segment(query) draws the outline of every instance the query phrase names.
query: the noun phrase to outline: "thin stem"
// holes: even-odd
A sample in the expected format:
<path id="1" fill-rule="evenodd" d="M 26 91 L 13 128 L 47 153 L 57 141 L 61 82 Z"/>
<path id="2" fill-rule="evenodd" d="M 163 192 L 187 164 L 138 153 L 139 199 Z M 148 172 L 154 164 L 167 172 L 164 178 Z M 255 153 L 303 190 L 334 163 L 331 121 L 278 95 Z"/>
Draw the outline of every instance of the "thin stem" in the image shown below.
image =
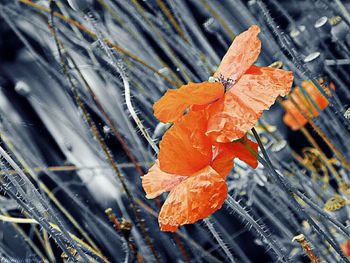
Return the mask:
<path id="1" fill-rule="evenodd" d="M 175 62 L 183 76 L 188 82 L 192 80 L 191 79 L 183 67 L 181 63 L 178 59 L 176 55 L 170 47 L 164 38 L 161 34 L 153 24 L 152 22 L 147 16 L 144 10 L 137 0 L 131 0 L 131 1 L 146 22 L 157 36 L 159 41 L 164 45 L 165 49 L 170 57 Z"/>
<path id="2" fill-rule="evenodd" d="M 156 153 L 160 152 L 157 146 L 154 142 L 139 118 L 138 117 L 133 107 L 131 100 L 130 90 L 130 86 L 129 82 L 126 77 L 125 73 L 120 69 L 119 73 L 123 81 L 124 86 L 125 90 L 124 94 L 127 107 L 131 115 L 142 134 L 147 141 L 155 152 Z"/>
<path id="3" fill-rule="evenodd" d="M 37 220 L 33 219 L 23 218 L 17 218 L 5 215 L 0 215 L 0 219 L 1 221 L 14 223 L 21 224 L 40 224 Z M 68 232 L 71 237 L 81 245 L 91 252 L 93 254 L 97 256 L 103 260 L 104 262 L 109 263 L 109 261 L 101 254 L 97 251 L 95 250 L 87 244 L 82 240 L 77 237 L 73 234 Z M 52 228 L 60 232 L 62 232 L 62 230 L 56 225 L 52 223 L 49 223 Z M 85 262 L 89 262 L 91 261 L 87 261 Z"/>
<path id="4" fill-rule="evenodd" d="M 62 237 L 57 234 L 50 226 L 45 218 L 43 218 L 39 211 L 34 207 L 29 204 L 26 203 L 23 199 L 18 193 L 19 192 L 13 192 L 13 190 L 5 183 L 1 177 L 0 178 L 0 186 L 5 190 L 8 195 L 16 201 L 21 208 L 22 209 L 30 215 L 30 217 L 34 218 L 36 221 L 40 222 L 41 227 L 47 231 L 55 240 L 55 241 L 62 250 L 62 251 L 66 253 L 70 259 L 74 262 L 78 262 L 77 261 L 70 251 L 67 248 L 65 243 L 68 243 L 67 240 L 62 239 Z"/>
<path id="5" fill-rule="evenodd" d="M 238 213 L 243 219 L 243 220 L 248 222 L 257 232 L 268 244 L 278 257 L 278 260 L 285 261 L 283 262 L 287 262 L 289 261 L 288 257 L 276 241 L 272 238 L 270 234 L 266 233 L 266 229 L 262 229 L 264 228 L 258 224 L 256 220 L 254 220 L 250 214 L 235 200 L 229 195 L 228 195 L 226 200 L 225 202 L 233 211 Z"/>
<path id="6" fill-rule="evenodd" d="M 178 83 L 172 80 L 163 74 L 161 73 L 155 68 L 149 65 L 131 53 L 112 42 L 108 39 L 103 40 L 110 46 L 117 51 L 122 53 L 133 60 L 137 61 L 139 63 L 161 77 L 169 83 L 177 87 Z M 53 12 L 53 15 L 66 22 L 78 28 L 96 40 L 96 35 L 91 31 L 76 21 L 63 15 L 62 14 L 57 12 Z M 47 13 L 50 13 L 50 9 L 49 9 L 45 7 L 34 3 L 29 0 L 18 0 L 22 3 L 35 8 L 39 10 L 43 11 Z"/>
<path id="7" fill-rule="evenodd" d="M 48 209 L 48 205 L 45 201 L 40 195 L 34 186 L 26 176 L 21 169 L 16 163 L 7 153 L 0 145 L 0 154 L 13 169 L 17 171 L 17 172 L 26 183 L 26 186 L 29 187 L 28 191 L 34 195 L 28 198 L 31 205 L 33 201 L 31 197 L 36 197 L 39 205 L 43 208 Z M 57 216 L 53 213 L 50 213 L 51 216 L 62 229 L 62 232 L 66 239 L 70 241 L 75 248 L 76 244 L 74 240 L 70 238 L 67 231 L 66 231 L 64 226 L 60 221 Z M 17 181 L 11 177 L 9 177 L 10 181 L 11 181 L 22 196 L 23 198 L 27 195 Z M 87 259 L 84 253 L 77 247 L 76 249 L 83 259 Z M 47 217 L 48 213 L 46 211 L 43 216 Z"/>
<path id="8" fill-rule="evenodd" d="M 185 34 L 181 28 L 181 27 L 177 22 L 171 12 L 167 7 L 163 0 L 156 0 L 157 3 L 163 12 L 167 17 L 178 33 L 182 38 L 184 41 L 188 42 L 190 41 L 186 38 Z"/>
<path id="9" fill-rule="evenodd" d="M 18 224 L 14 222 L 10 222 L 15 230 L 21 235 L 25 242 L 29 243 L 28 244 L 31 248 L 38 256 L 44 263 L 48 263 L 49 261 L 43 254 L 41 251 L 29 236 L 24 232 L 22 228 L 18 226 Z M 5 216 L 9 217 L 10 215 L 5 211 L 0 210 L 0 212 L 4 214 Z"/>
<path id="10" fill-rule="evenodd" d="M 106 156 L 123 188 L 131 205 L 133 212 L 138 223 L 144 238 L 151 251 L 155 258 L 157 262 L 160 262 L 160 259 L 154 247 L 151 239 L 142 220 L 135 203 L 133 196 L 120 172 L 118 167 L 108 147 L 105 143 L 98 131 L 94 122 L 90 116 L 88 111 L 84 104 L 68 70 L 62 51 L 64 47 L 58 38 L 55 27 L 51 26 L 50 28 L 55 40 L 56 45 L 59 55 L 63 71 L 67 78 L 72 92 L 75 100 L 78 106 L 81 110 L 85 119 L 87 122 L 94 136 L 98 142 L 103 151 Z M 54 16 L 53 11 L 51 11 L 51 24 L 52 25 Z"/>
<path id="11" fill-rule="evenodd" d="M 140 39 L 139 38 L 135 33 L 135 32 L 131 30 L 128 26 L 126 22 L 124 22 L 122 18 L 114 11 L 113 6 L 109 6 L 106 2 L 105 0 L 98 0 L 101 5 L 112 15 L 113 19 L 114 19 L 124 28 L 138 41 Z M 162 65 L 164 67 L 168 69 L 171 76 L 175 79 L 179 86 L 182 82 L 179 78 L 173 71 L 169 66 L 161 57 L 157 55 L 156 57 Z"/>
<path id="12" fill-rule="evenodd" d="M 105 44 L 103 40 L 103 37 L 92 20 L 93 14 L 89 13 L 87 16 L 95 30 L 95 33 L 103 48 L 111 64 L 117 71 L 122 79 L 125 91 L 124 90 L 125 101 L 128 109 L 133 119 L 144 137 L 148 142 L 156 153 L 158 153 L 158 148 L 154 142 L 144 126 L 143 126 L 142 122 L 138 117 L 136 112 L 133 107 L 131 100 L 130 84 L 128 80 L 127 76 L 121 64 L 115 62 L 113 55 Z"/>
<path id="13" fill-rule="evenodd" d="M 101 102 L 94 92 L 89 84 L 81 72 L 72 56 L 67 52 L 66 53 L 68 58 L 69 58 L 73 65 L 75 69 L 78 73 L 90 95 L 93 99 L 96 105 L 106 119 L 106 121 L 108 125 L 111 129 L 117 139 L 120 143 L 123 149 L 130 160 L 134 165 L 136 169 L 140 176 L 143 176 L 144 174 L 134 155 L 132 153 L 129 147 L 121 135 L 118 131 L 114 123 Z"/>
<path id="14" fill-rule="evenodd" d="M 0 132 L 0 139 L 4 141 L 8 147 L 15 156 L 18 161 L 24 168 L 23 172 L 25 173 L 27 172 L 30 177 L 37 182 L 40 188 L 46 193 L 49 198 L 56 206 L 76 228 L 95 250 L 99 250 L 97 246 L 74 218 L 64 207 L 49 189 L 43 182 L 39 180 L 39 179 L 34 172 L 35 170 L 40 171 L 44 171 L 50 168 L 42 169 L 36 169 L 32 170 L 29 166 L 16 150 L 13 144 Z M 5 174 L 17 174 L 17 170 L 9 170 L 5 171 L 0 171 L 0 175 Z M 52 170 L 55 170 L 56 167 L 51 167 Z"/>
<path id="15" fill-rule="evenodd" d="M 219 234 L 214 227 L 213 222 L 212 223 L 209 217 L 207 219 L 206 217 L 203 221 L 205 225 L 208 229 L 211 234 L 218 243 L 219 245 L 226 255 L 228 259 L 231 263 L 235 263 L 236 262 L 231 252 L 220 236 Z"/>
<path id="16" fill-rule="evenodd" d="M 195 249 L 207 257 L 212 261 L 210 262 L 216 262 L 218 263 L 222 261 L 220 261 L 197 243 L 197 242 L 193 240 L 184 233 L 179 231 L 176 234 L 185 240 Z M 137 198 L 135 199 L 139 206 L 143 209 L 149 214 L 156 218 L 158 217 L 158 213 L 141 200 Z"/>
<path id="17" fill-rule="evenodd" d="M 310 144 L 319 151 L 321 158 L 324 160 L 327 165 L 327 166 L 332 173 L 335 177 L 335 178 L 340 179 L 340 177 L 338 173 L 333 166 L 333 164 L 329 162 L 328 158 L 326 156 L 323 152 L 321 148 L 313 138 L 306 128 L 302 127 L 301 126 L 300 130 L 304 135 Z M 277 100 L 278 102 L 287 113 L 287 109 L 284 105 L 280 97 Z M 300 123 L 299 121 L 296 117 L 292 112 L 289 112 L 291 115 L 294 121 L 296 121 L 299 125 Z M 300 113 L 303 114 L 301 110 L 300 109 Z M 304 117 L 307 119 L 307 118 L 305 115 Z"/>
<path id="18" fill-rule="evenodd" d="M 288 194 L 288 198 L 297 209 L 301 212 L 301 216 L 309 223 L 316 233 L 317 233 L 329 243 L 344 262 L 349 262 L 349 261 L 339 248 L 334 242 L 333 240 L 326 235 L 309 215 L 303 211 L 303 209 L 299 203 L 295 199 L 294 194 L 298 195 L 297 192 L 293 190 L 293 187 L 286 182 L 285 179 L 278 174 L 273 167 L 272 163 L 257 133 L 253 127 L 252 131 L 258 143 L 262 153 L 264 157 L 264 159 L 259 156 L 259 160 L 270 173 L 272 177 L 281 188 Z"/>

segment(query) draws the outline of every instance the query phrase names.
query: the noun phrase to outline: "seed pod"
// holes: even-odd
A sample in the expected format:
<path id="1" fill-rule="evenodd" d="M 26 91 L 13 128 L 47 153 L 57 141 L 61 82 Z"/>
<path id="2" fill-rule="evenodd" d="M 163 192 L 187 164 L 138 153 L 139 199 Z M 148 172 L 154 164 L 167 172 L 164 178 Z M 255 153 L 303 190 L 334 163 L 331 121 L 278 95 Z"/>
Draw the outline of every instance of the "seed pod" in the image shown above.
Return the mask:
<path id="1" fill-rule="evenodd" d="M 289 146 L 285 140 L 281 140 L 274 143 L 271 148 L 271 151 L 278 156 L 278 159 L 287 163 L 289 163 L 293 161 L 291 150 Z"/>
<path id="2" fill-rule="evenodd" d="M 85 12 L 92 4 L 92 0 L 68 0 L 68 2 L 72 9 L 76 11 L 80 11 Z"/>
<path id="3" fill-rule="evenodd" d="M 300 48 L 307 47 L 307 44 L 308 34 L 305 26 L 301 25 L 294 29 L 290 32 L 290 36 L 295 44 Z"/>
<path id="4" fill-rule="evenodd" d="M 324 58 L 320 52 L 312 52 L 305 57 L 303 61 L 304 61 L 309 70 L 319 75 L 321 75 L 323 72 L 324 63 L 325 59 Z"/>
<path id="5" fill-rule="evenodd" d="M 323 16 L 315 22 L 314 27 L 318 33 L 320 38 L 323 39 L 327 39 L 331 37 L 331 25 L 329 22 L 327 17 L 325 16 Z"/>
<path id="6" fill-rule="evenodd" d="M 341 41 L 345 40 L 349 32 L 349 27 L 344 21 L 340 21 L 333 26 L 331 31 L 332 35 L 336 40 Z"/>
<path id="7" fill-rule="evenodd" d="M 132 223 L 123 218 L 122 219 L 121 225 L 120 225 L 122 230 L 127 231 L 131 231 L 132 227 Z"/>

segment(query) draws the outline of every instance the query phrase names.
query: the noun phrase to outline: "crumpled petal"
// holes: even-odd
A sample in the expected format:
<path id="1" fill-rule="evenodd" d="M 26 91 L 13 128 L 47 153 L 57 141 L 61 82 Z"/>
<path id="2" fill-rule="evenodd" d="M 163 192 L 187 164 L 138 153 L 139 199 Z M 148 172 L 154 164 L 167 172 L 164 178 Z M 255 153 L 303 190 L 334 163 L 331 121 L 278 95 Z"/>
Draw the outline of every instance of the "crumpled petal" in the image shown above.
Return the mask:
<path id="1" fill-rule="evenodd" d="M 199 220 L 205 218 L 217 210 L 220 209 L 227 196 L 228 189 L 224 178 L 220 175 L 212 168 L 207 166 L 195 174 L 188 177 L 171 191 L 161 209 L 158 220 L 162 231 L 166 231 L 175 232 L 178 228 L 181 225 L 194 223 Z"/>
<path id="2" fill-rule="evenodd" d="M 211 165 L 213 169 L 217 171 L 218 173 L 224 177 L 226 177 L 232 169 L 234 165 L 233 161 L 236 157 L 249 165 L 254 169 L 258 166 L 258 161 L 256 156 L 258 153 L 258 144 L 246 138 L 243 138 L 249 146 L 250 144 L 251 150 L 256 153 L 254 155 L 242 142 L 218 143 L 215 144 L 214 159 Z"/>
<path id="3" fill-rule="evenodd" d="M 183 116 L 177 121 L 174 124 L 164 135 L 160 143 L 160 150 L 158 156 L 161 170 L 168 173 L 187 176 L 193 174 L 208 165 L 212 159 L 212 145 L 210 139 L 205 134 L 207 127 L 207 115 L 205 111 L 190 111 L 187 114 Z"/>
<path id="4" fill-rule="evenodd" d="M 163 97 L 158 100 L 153 107 L 154 111 L 154 115 L 162 122 L 173 122 L 175 121 L 184 114 L 185 109 L 192 105 L 205 105 L 210 103 L 216 100 L 224 95 L 224 87 L 222 83 L 217 82 L 213 82 L 191 83 L 182 86 L 178 89 L 172 90 L 168 90 Z"/>
<path id="5" fill-rule="evenodd" d="M 208 111 L 210 115 L 208 123 L 208 127 L 207 134 L 214 140 L 218 142 L 230 142 L 243 137 L 249 130 L 253 128 L 255 124 L 261 116 L 264 110 L 267 110 L 275 101 L 278 96 L 284 96 L 288 94 L 291 88 L 293 80 L 293 76 L 292 72 L 273 68 L 252 66 L 239 80 L 232 88 L 227 91 L 224 97 L 210 105 Z"/>
<path id="6" fill-rule="evenodd" d="M 155 163 L 151 168 L 150 168 L 147 174 L 141 177 L 142 181 L 142 186 L 146 193 L 146 198 L 151 199 L 156 197 L 162 194 L 162 193 L 170 191 L 176 186 L 183 180 L 188 177 L 184 176 L 181 176 L 173 174 L 166 173 L 160 170 L 159 163 L 157 159 Z"/>
<path id="7" fill-rule="evenodd" d="M 302 127 L 307 124 L 307 120 L 304 115 L 311 117 L 309 118 L 318 117 L 319 113 L 316 108 L 310 100 L 304 95 L 299 87 L 296 87 L 290 95 L 291 98 L 289 98 L 282 103 L 286 111 L 285 115 L 283 117 L 283 122 L 293 130 L 298 130 Z M 310 97 L 320 110 L 324 110 L 329 104 L 329 102 L 311 81 L 303 81 L 302 84 L 303 87 Z M 325 88 L 325 90 L 331 97 L 331 93 L 328 88 Z M 335 89 L 334 85 L 331 85 L 331 89 Z M 298 106 L 293 103 L 292 99 L 293 99 Z M 322 80 L 319 80 L 320 84 L 322 84 Z"/>
<path id="8" fill-rule="evenodd" d="M 250 149 L 242 143 L 240 142 L 234 142 L 226 144 L 225 145 L 225 152 L 230 152 L 226 154 L 231 153 L 234 158 L 237 158 L 244 162 L 250 166 L 254 169 L 257 168 L 258 164 L 257 156 L 258 152 L 258 144 L 246 138 L 245 140 L 248 145 L 249 145 L 251 149 Z"/>
<path id="9" fill-rule="evenodd" d="M 228 175 L 234 166 L 234 161 L 233 163 L 234 158 L 231 156 L 224 153 L 221 153 L 217 155 L 217 156 L 213 161 L 211 165 L 212 168 L 224 178 Z"/>
<path id="10" fill-rule="evenodd" d="M 225 55 L 222 60 L 214 76 L 219 78 L 230 79 L 236 81 L 244 74 L 257 59 L 260 53 L 261 49 L 261 42 L 258 37 L 260 29 L 257 25 L 253 25 L 246 31 L 242 33 L 236 37 Z"/>

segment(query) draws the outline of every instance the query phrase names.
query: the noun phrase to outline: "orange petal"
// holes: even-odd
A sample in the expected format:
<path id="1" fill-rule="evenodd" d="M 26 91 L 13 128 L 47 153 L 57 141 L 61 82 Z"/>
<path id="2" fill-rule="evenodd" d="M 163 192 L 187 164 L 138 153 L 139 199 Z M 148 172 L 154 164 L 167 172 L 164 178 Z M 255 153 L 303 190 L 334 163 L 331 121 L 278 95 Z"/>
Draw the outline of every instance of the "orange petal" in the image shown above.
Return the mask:
<path id="1" fill-rule="evenodd" d="M 171 190 L 187 177 L 166 173 L 160 170 L 159 163 L 157 159 L 155 163 L 151 168 L 150 168 L 147 174 L 141 177 L 142 181 L 142 185 L 146 193 L 146 198 L 151 199 L 156 197 L 165 192 L 171 191 Z"/>
<path id="2" fill-rule="evenodd" d="M 220 143 L 216 143 L 215 154 L 216 156 L 213 161 L 211 166 L 220 174 L 225 177 L 226 177 L 231 170 L 233 166 L 233 158 L 237 158 L 241 160 L 249 165 L 255 169 L 258 165 L 258 161 L 256 156 L 258 153 L 258 144 L 246 138 L 245 139 L 248 145 L 252 148 L 250 149 L 256 153 L 254 154 L 241 142 Z"/>
<path id="3" fill-rule="evenodd" d="M 208 165 L 212 158 L 212 148 L 210 139 L 205 134 L 207 127 L 207 116 L 205 111 L 190 111 L 187 114 L 183 116 L 177 121 L 174 124 L 164 135 L 160 144 L 160 150 L 158 156 L 161 170 L 168 173 L 187 176 L 193 174 Z"/>
<path id="4" fill-rule="evenodd" d="M 225 55 L 222 60 L 217 70 L 214 75 L 219 78 L 222 77 L 226 79 L 231 79 L 234 81 L 238 80 L 245 72 L 255 62 L 259 55 L 261 50 L 261 42 L 258 37 L 260 29 L 257 25 L 253 25 L 246 31 L 242 33 L 236 37 Z"/>
<path id="5" fill-rule="evenodd" d="M 218 142 L 230 142 L 242 138 L 255 124 L 261 116 L 264 110 L 267 110 L 275 101 L 278 96 L 284 96 L 289 93 L 293 80 L 293 76 L 292 72 L 273 68 L 252 66 L 250 72 L 255 74 L 245 74 L 240 79 L 232 88 L 227 91 L 224 97 L 210 106 L 208 110 L 210 115 L 207 134 L 213 139 Z"/>
<path id="6" fill-rule="evenodd" d="M 228 175 L 234 166 L 233 157 L 225 154 L 226 153 L 221 153 L 217 155 L 217 156 L 212 162 L 211 167 L 224 178 Z"/>
<path id="7" fill-rule="evenodd" d="M 216 82 L 205 82 L 201 83 L 191 83 L 184 85 L 178 89 L 172 90 L 168 90 L 163 97 L 156 102 L 153 107 L 154 111 L 154 115 L 162 122 L 173 122 L 175 121 L 184 114 L 185 109 L 192 105 L 205 105 L 210 103 L 216 100 L 224 95 L 224 88 L 222 83 Z"/>
<path id="8" fill-rule="evenodd" d="M 209 165 L 203 169 L 182 181 L 182 182 L 171 191 L 161 209 L 158 220 L 161 230 L 175 232 L 180 225 L 196 223 L 194 222 L 205 218 L 217 210 L 220 209 L 227 196 L 228 189 L 224 178 L 221 176 L 213 169 Z"/>
<path id="9" fill-rule="evenodd" d="M 257 156 L 258 152 L 258 144 L 248 139 L 246 139 L 246 143 L 250 146 L 251 150 L 246 146 L 240 142 L 233 142 L 229 144 L 229 148 L 230 150 L 234 155 L 234 157 L 239 159 L 244 162 L 250 166 L 254 169 L 257 168 L 258 164 Z M 250 152 L 252 150 L 254 153 Z"/>

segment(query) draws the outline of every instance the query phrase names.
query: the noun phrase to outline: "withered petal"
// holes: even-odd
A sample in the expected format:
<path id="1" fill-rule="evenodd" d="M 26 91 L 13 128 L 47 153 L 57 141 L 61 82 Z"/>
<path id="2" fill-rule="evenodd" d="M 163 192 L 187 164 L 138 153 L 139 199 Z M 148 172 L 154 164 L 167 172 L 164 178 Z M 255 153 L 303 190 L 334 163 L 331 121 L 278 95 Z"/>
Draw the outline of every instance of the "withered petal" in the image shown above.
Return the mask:
<path id="1" fill-rule="evenodd" d="M 215 155 L 214 159 L 211 165 L 218 173 L 224 177 L 226 177 L 229 173 L 233 167 L 233 161 L 236 157 L 249 165 L 254 169 L 258 166 L 258 161 L 256 155 L 258 152 L 258 144 L 246 138 L 245 137 L 245 141 L 250 145 L 251 149 L 249 149 L 241 142 L 217 143 L 215 145 L 215 151 L 214 155 Z M 253 153 L 249 150 L 251 150 L 255 153 Z"/>
<path id="2" fill-rule="evenodd" d="M 151 199 L 156 197 L 162 194 L 162 193 L 170 191 L 176 186 L 183 180 L 187 177 L 185 176 L 181 176 L 173 174 L 166 173 L 161 170 L 160 169 L 158 160 L 156 160 L 155 164 L 150 168 L 147 174 L 141 177 L 142 181 L 142 186 L 146 193 L 146 198 Z"/>
<path id="3" fill-rule="evenodd" d="M 236 81 L 244 74 L 257 59 L 260 53 L 261 49 L 261 42 L 258 37 L 260 29 L 257 25 L 253 25 L 246 31 L 242 33 L 236 37 L 228 50 L 222 60 L 214 76 L 219 78 L 222 77 L 226 79 L 230 79 Z"/>
<path id="4" fill-rule="evenodd" d="M 249 130 L 253 128 L 256 123 L 261 116 L 264 110 L 267 110 L 275 101 L 278 96 L 284 96 L 288 94 L 291 88 L 293 80 L 293 76 L 292 72 L 283 70 L 266 67 L 259 67 L 253 66 L 249 72 L 254 74 L 244 74 L 232 88 L 228 90 L 223 98 L 213 104 L 209 109 L 209 117 L 207 134 L 213 139 L 218 142 L 230 142 L 242 138 Z"/>
<path id="5" fill-rule="evenodd" d="M 187 114 L 183 116 L 177 121 L 174 124 L 164 135 L 160 143 L 160 150 L 158 156 L 161 170 L 168 173 L 187 176 L 195 173 L 209 164 L 212 158 L 212 148 L 210 139 L 205 134 L 207 127 L 207 115 L 205 111 L 194 111 L 190 110 Z"/>
<path id="6" fill-rule="evenodd" d="M 205 218 L 219 209 L 220 209 L 227 196 L 228 189 L 224 178 L 220 175 L 211 167 L 207 166 L 195 174 L 185 179 L 171 191 L 161 209 L 158 220 L 162 231 L 166 231 L 175 232 L 180 225 L 196 223 L 194 222 Z"/>

